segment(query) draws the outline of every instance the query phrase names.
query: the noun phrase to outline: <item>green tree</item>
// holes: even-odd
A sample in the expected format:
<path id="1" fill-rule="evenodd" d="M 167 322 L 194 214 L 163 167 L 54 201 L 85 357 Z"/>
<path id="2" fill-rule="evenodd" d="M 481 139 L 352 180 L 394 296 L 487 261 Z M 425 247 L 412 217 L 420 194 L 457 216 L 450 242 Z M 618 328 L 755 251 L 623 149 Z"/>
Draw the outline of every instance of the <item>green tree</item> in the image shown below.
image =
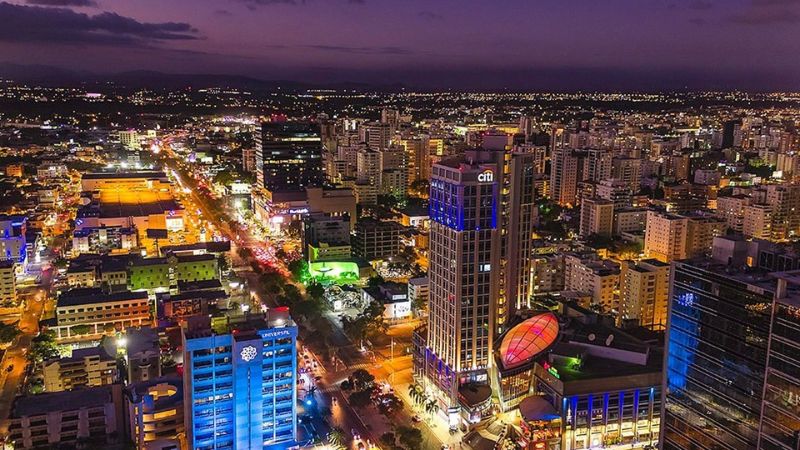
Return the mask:
<path id="1" fill-rule="evenodd" d="M 351 377 L 356 388 L 360 390 L 371 389 L 374 385 L 375 377 L 365 369 L 357 369 L 352 373 Z"/>
<path id="2" fill-rule="evenodd" d="M 291 272 L 292 276 L 295 281 L 301 281 L 308 277 L 308 263 L 302 259 L 298 259 L 293 261 L 289 262 L 288 266 L 288 270 Z"/>
<path id="3" fill-rule="evenodd" d="M 348 397 L 349 402 L 352 406 L 361 408 L 368 406 L 371 402 L 371 392 L 366 390 L 360 390 L 351 393 Z"/>
<path id="4" fill-rule="evenodd" d="M 324 287 L 319 283 L 313 282 L 307 286 L 306 291 L 310 298 L 318 301 L 322 300 L 325 293 Z"/>
<path id="5" fill-rule="evenodd" d="M 16 323 L 14 324 L 10 324 L 0 323 L 0 343 L 9 344 L 15 340 L 21 333 Z"/>
<path id="6" fill-rule="evenodd" d="M 386 432 L 381 435 L 379 439 L 380 443 L 384 445 L 387 448 L 393 448 L 396 444 L 396 436 L 394 433 L 390 432 Z"/>
<path id="7" fill-rule="evenodd" d="M 399 426 L 396 430 L 398 439 L 401 445 L 405 447 L 406 449 L 411 450 L 422 448 L 423 439 L 421 431 L 419 429 L 407 426 Z"/>
<path id="8" fill-rule="evenodd" d="M 42 361 L 58 357 L 59 353 L 58 347 L 55 341 L 55 337 L 53 332 L 46 332 L 40 334 L 32 339 L 31 349 L 28 353 L 28 358 L 35 363 L 41 363 Z"/>

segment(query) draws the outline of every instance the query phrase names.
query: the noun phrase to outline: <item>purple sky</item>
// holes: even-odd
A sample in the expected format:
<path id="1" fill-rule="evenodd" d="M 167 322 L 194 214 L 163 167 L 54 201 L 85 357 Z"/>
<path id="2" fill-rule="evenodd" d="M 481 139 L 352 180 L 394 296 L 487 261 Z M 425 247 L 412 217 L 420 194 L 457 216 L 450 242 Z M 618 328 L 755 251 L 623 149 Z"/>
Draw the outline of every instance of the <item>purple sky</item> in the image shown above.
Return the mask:
<path id="1" fill-rule="evenodd" d="M 398 82 L 422 86 L 547 88 L 549 84 L 581 90 L 628 83 L 637 88 L 688 87 L 800 88 L 800 0 L 289 0 L 18 0 L 0 3 L 0 62 L 49 65 L 100 72 L 116 72 L 142 69 L 181 73 L 212 73 L 239 74 L 265 79 L 289 79 L 320 82 L 335 81 Z"/>

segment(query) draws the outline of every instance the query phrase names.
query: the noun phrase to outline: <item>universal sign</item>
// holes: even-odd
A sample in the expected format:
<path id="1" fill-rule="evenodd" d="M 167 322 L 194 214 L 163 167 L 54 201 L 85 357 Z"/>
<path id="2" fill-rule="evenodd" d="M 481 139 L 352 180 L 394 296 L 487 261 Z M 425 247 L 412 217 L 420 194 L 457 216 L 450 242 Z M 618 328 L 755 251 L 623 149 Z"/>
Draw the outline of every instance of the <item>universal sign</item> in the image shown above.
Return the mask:
<path id="1" fill-rule="evenodd" d="M 478 175 L 478 181 L 482 183 L 488 183 L 493 182 L 494 175 L 492 170 L 490 169 L 486 169 Z"/>

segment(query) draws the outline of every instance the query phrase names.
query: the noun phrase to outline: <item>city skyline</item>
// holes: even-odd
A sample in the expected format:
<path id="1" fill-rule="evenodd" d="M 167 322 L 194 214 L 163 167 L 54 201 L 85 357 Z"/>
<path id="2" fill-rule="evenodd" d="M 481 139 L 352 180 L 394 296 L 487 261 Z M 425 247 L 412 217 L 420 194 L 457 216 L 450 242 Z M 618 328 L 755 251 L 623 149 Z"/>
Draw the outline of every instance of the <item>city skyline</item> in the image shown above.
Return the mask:
<path id="1" fill-rule="evenodd" d="M 734 89 L 757 90 L 799 89 L 800 64 L 792 56 L 797 52 L 800 40 L 794 39 L 800 19 L 800 2 L 793 0 L 740 0 L 728 2 L 704 0 L 586 2 L 514 2 L 499 7 L 489 2 L 405 2 L 401 4 L 372 0 L 295 1 L 291 0 L 244 0 L 158 3 L 148 1 L 126 2 L 107 0 L 27 0 L 0 3 L 0 20 L 6 24 L 0 32 L 0 59 L 10 64 L 52 66 L 75 71 L 103 74 L 141 70 L 180 74 L 220 74 L 244 76 L 262 80 L 289 80 L 324 84 L 350 82 L 430 88 L 477 89 L 640 90 L 679 89 Z"/>

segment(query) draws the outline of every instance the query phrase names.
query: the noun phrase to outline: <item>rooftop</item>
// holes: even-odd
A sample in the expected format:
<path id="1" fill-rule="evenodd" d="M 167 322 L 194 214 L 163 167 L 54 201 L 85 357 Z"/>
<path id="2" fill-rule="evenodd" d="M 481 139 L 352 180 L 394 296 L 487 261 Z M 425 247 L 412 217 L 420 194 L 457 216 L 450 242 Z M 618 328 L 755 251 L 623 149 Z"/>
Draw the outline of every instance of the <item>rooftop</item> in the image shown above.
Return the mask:
<path id="1" fill-rule="evenodd" d="M 58 297 L 57 307 L 74 306 L 110 302 L 118 302 L 136 300 L 147 300 L 148 296 L 146 291 L 124 291 L 112 293 L 105 293 L 101 288 L 77 288 L 66 291 Z"/>
<path id="2" fill-rule="evenodd" d="M 77 410 L 84 408 L 100 407 L 113 402 L 113 389 L 120 385 L 107 385 L 74 390 L 18 397 L 15 401 L 11 417 L 18 418 L 29 416 L 44 415 L 52 412 Z"/>

